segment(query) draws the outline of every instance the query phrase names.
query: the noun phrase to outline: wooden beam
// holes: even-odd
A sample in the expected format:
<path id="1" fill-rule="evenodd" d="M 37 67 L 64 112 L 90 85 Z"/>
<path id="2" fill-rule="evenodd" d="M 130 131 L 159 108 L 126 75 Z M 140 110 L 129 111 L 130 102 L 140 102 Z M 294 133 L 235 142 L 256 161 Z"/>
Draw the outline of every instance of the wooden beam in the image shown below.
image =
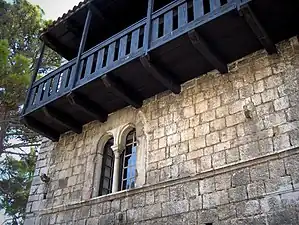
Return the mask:
<path id="1" fill-rule="evenodd" d="M 262 25 L 254 13 L 251 8 L 248 4 L 244 4 L 246 5 L 242 5 L 239 10 L 240 15 L 243 17 L 254 33 L 260 42 L 264 47 L 268 53 L 269 54 L 273 54 L 277 53 L 277 49 L 273 41 L 272 41 Z"/>
<path id="2" fill-rule="evenodd" d="M 108 113 L 104 110 L 96 103 L 93 101 L 82 95 L 77 94 L 77 93 L 72 92 L 67 95 L 68 100 L 70 104 L 77 107 L 81 110 L 85 112 L 96 119 L 103 123 L 104 122 L 106 121 L 108 117 Z"/>
<path id="3" fill-rule="evenodd" d="M 150 57 L 148 54 L 141 57 L 140 56 L 140 61 L 144 68 L 158 81 L 168 89 L 172 91 L 173 93 L 178 94 L 181 92 L 181 87 L 179 83 L 175 80 L 175 75 L 172 74 L 156 65 L 153 64 L 150 59 Z"/>
<path id="4" fill-rule="evenodd" d="M 45 106 L 44 108 L 43 106 L 43 111 L 46 116 L 57 123 L 58 123 L 66 127 L 74 132 L 78 134 L 82 133 L 82 125 L 72 118 L 71 116 L 64 113 L 58 110 L 53 108 L 54 107 Z"/>
<path id="5" fill-rule="evenodd" d="M 88 8 L 92 11 L 93 15 L 97 16 L 98 18 L 99 19 L 103 21 L 107 20 L 107 18 L 105 18 L 102 12 L 91 3 L 88 5 Z"/>
<path id="6" fill-rule="evenodd" d="M 57 131 L 46 125 L 40 122 L 33 118 L 26 116 L 25 117 L 21 117 L 21 122 L 25 125 L 30 129 L 46 137 L 55 142 L 57 142 L 59 139 L 60 135 Z"/>
<path id="7" fill-rule="evenodd" d="M 26 96 L 25 102 L 22 110 L 22 114 L 25 114 L 27 108 L 29 103 L 32 90 L 32 87 L 36 79 L 39 69 L 41 65 L 45 49 L 45 42 L 42 42 L 42 43 L 39 56 L 36 61 L 35 67 L 32 75 L 30 84 L 27 91 Z"/>
<path id="8" fill-rule="evenodd" d="M 223 74 L 228 72 L 228 68 L 226 63 L 215 53 L 207 43 L 199 34 L 196 30 L 192 30 L 188 32 L 188 35 L 191 42 L 194 47 L 202 56 L 206 58 L 206 60 L 210 62 L 219 72 Z"/>
<path id="9" fill-rule="evenodd" d="M 92 14 L 91 10 L 89 9 L 87 13 L 87 14 L 86 18 L 82 35 L 78 52 L 76 60 L 75 71 L 75 76 L 73 80 L 73 84 L 71 84 L 72 89 L 74 89 L 77 81 L 78 79 L 80 67 L 81 61 L 81 56 L 84 51 L 87 38 L 89 30 L 90 22 L 91 22 Z"/>
<path id="10" fill-rule="evenodd" d="M 115 95 L 119 97 L 126 102 L 136 108 L 140 108 L 142 106 L 142 102 L 137 96 L 139 95 L 135 94 L 134 95 L 134 91 L 124 85 L 121 81 L 117 81 L 111 74 L 107 74 L 103 76 L 102 75 L 102 80 L 105 86 L 111 90 Z"/>

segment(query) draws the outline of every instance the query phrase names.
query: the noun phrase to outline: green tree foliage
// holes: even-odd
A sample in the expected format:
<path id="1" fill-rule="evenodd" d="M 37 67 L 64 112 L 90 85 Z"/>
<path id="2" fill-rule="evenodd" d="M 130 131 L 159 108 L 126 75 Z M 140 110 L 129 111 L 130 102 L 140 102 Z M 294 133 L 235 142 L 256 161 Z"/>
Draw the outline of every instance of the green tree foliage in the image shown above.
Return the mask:
<path id="1" fill-rule="evenodd" d="M 5 159 L 0 162 L 0 209 L 5 209 L 5 214 L 10 217 L 6 222 L 6 224 L 21 224 L 24 219 L 27 200 L 35 167 L 36 157 L 36 153 L 33 148 L 30 153 L 21 157 L 19 160 L 10 156 L 5 157 Z"/>
<path id="2" fill-rule="evenodd" d="M 49 22 L 42 19 L 43 13 L 40 7 L 32 5 L 26 0 L 15 0 L 10 3 L 4 0 L 0 0 L 0 161 L 0 208 L 4 209 L 6 214 L 13 219 L 11 224 L 19 224 L 19 221 L 23 219 L 35 162 L 35 153 L 39 144 L 40 137 L 20 123 L 20 115 L 25 99 L 26 93 L 35 64 L 39 55 L 40 43 L 39 38 L 40 32 Z M 54 69 L 60 65 L 61 57 L 50 49 L 46 48 L 41 68 L 39 70 L 39 76 L 41 76 L 49 71 Z"/>
<path id="3" fill-rule="evenodd" d="M 4 0 L 0 0 L 0 157 L 3 152 L 7 153 L 14 154 L 16 149 L 19 150 L 24 147 L 38 146 L 39 137 L 20 123 L 19 118 L 22 106 L 25 100 L 26 92 L 34 67 L 36 61 L 39 55 L 40 42 L 39 39 L 40 32 L 49 22 L 42 19 L 43 13 L 42 9 L 29 3 L 27 0 L 16 0 L 12 3 L 8 3 Z M 44 59 L 38 73 L 44 74 L 60 65 L 61 57 L 50 49 L 46 49 Z"/>

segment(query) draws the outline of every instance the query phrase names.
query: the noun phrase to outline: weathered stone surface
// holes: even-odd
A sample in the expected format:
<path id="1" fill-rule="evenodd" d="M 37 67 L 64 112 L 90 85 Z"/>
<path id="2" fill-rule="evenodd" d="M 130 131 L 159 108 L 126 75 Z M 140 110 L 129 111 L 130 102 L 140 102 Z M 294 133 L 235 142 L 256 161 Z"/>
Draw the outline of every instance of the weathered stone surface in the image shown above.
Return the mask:
<path id="1" fill-rule="evenodd" d="M 228 65 L 230 72 L 222 76 L 215 70 L 183 84 L 181 94 L 174 95 L 167 91 L 144 101 L 144 105 L 139 110 L 128 107 L 110 114 L 107 122 L 101 124 L 95 121 L 84 126 L 82 134 L 67 133 L 61 136 L 59 142 L 44 141 L 41 147 L 26 210 L 27 214 L 26 225 L 114 224 L 155 225 L 161 224 L 178 225 L 205 225 L 211 223 L 218 225 L 275 225 L 298 224 L 299 188 L 299 140 L 299 93 L 299 43 L 296 37 L 289 41 L 277 44 L 280 54 L 269 56 L 264 49 Z M 137 143 L 136 188 L 104 196 L 97 197 L 101 175 L 103 148 L 106 141 L 101 138 L 107 134 L 114 137 L 114 148 L 120 152 L 125 148 L 126 126 L 136 127 Z M 39 178 L 40 173 L 47 173 L 51 179 L 47 187 Z M 48 199 L 42 199 L 46 190 Z"/>

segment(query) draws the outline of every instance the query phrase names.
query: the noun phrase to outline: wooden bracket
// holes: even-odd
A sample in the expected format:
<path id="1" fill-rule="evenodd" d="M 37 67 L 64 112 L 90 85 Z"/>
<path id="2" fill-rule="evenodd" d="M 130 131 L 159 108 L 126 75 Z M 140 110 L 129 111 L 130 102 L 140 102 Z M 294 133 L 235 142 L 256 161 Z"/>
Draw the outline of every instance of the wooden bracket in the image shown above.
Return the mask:
<path id="1" fill-rule="evenodd" d="M 175 80 L 175 76 L 167 71 L 153 64 L 150 59 L 150 57 L 148 54 L 141 57 L 140 56 L 140 61 L 144 68 L 158 81 L 164 86 L 168 89 L 172 91 L 173 93 L 178 94 L 181 92 L 181 87 L 179 83 Z"/>
<path id="2" fill-rule="evenodd" d="M 67 95 L 68 100 L 70 104 L 77 107 L 81 110 L 85 112 L 96 119 L 103 123 L 106 121 L 107 121 L 108 115 L 108 113 L 104 110 L 96 103 L 93 101 L 82 95 L 77 94 L 77 93 L 72 92 Z"/>
<path id="3" fill-rule="evenodd" d="M 27 126 L 30 129 L 36 132 L 37 133 L 41 134 L 46 137 L 55 142 L 57 142 L 59 139 L 60 135 L 57 131 L 46 125 L 40 122 L 33 118 L 25 116 L 21 118 L 21 122 Z"/>
<path id="4" fill-rule="evenodd" d="M 188 32 L 188 35 L 191 42 L 194 47 L 202 56 L 206 58 L 206 60 L 210 62 L 219 72 L 223 74 L 228 72 L 228 68 L 226 63 L 212 50 L 208 44 L 199 34 L 196 30 L 192 30 Z"/>
<path id="5" fill-rule="evenodd" d="M 53 108 L 48 106 L 44 106 L 42 110 L 47 117 L 64 126 L 76 133 L 78 134 L 82 133 L 82 125 L 80 124 L 69 115 L 68 115 Z"/>
<path id="6" fill-rule="evenodd" d="M 114 94 L 122 99 L 129 104 L 136 108 L 140 108 L 142 106 L 142 102 L 136 93 L 135 95 L 134 92 L 134 91 L 127 87 L 123 84 L 118 81 L 110 74 L 104 74 L 106 75 L 102 76 L 102 80 L 105 86 L 111 90 Z"/>
<path id="7" fill-rule="evenodd" d="M 251 8 L 248 4 L 247 4 L 240 7 L 239 12 L 240 16 L 242 16 L 250 27 L 260 42 L 264 47 L 268 53 L 269 54 L 273 54 L 277 53 L 277 49 L 273 41 L 272 41 L 262 25 L 254 13 Z"/>

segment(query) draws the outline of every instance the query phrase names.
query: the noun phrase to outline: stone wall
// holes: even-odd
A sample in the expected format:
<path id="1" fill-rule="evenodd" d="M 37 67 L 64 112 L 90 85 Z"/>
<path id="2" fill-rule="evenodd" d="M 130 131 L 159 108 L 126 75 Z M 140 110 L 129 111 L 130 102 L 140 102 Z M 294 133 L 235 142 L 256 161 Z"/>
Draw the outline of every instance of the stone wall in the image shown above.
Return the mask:
<path id="1" fill-rule="evenodd" d="M 110 115 L 106 123 L 92 122 L 84 127 L 84 132 L 80 135 L 69 133 L 63 135 L 58 143 L 46 141 L 42 145 L 27 207 L 27 217 L 26 224 L 44 225 L 53 224 L 198 224 L 258 224 L 299 224 L 299 125 L 299 43 L 296 37 L 279 44 L 279 54 L 270 56 L 264 51 L 257 52 L 229 65 L 229 73 L 222 75 L 214 71 L 184 84 L 182 93 L 178 95 L 165 92 L 145 101 L 142 109 L 125 108 Z M 118 130 L 128 124 L 135 126 L 139 143 L 138 150 L 138 169 L 137 185 L 134 189 L 96 198 L 93 193 L 98 181 L 97 169 L 100 162 L 101 140 L 108 133 L 115 137 L 115 145 L 119 144 Z M 43 184 L 38 176 L 42 173 L 47 173 L 51 179 L 49 185 Z"/>

